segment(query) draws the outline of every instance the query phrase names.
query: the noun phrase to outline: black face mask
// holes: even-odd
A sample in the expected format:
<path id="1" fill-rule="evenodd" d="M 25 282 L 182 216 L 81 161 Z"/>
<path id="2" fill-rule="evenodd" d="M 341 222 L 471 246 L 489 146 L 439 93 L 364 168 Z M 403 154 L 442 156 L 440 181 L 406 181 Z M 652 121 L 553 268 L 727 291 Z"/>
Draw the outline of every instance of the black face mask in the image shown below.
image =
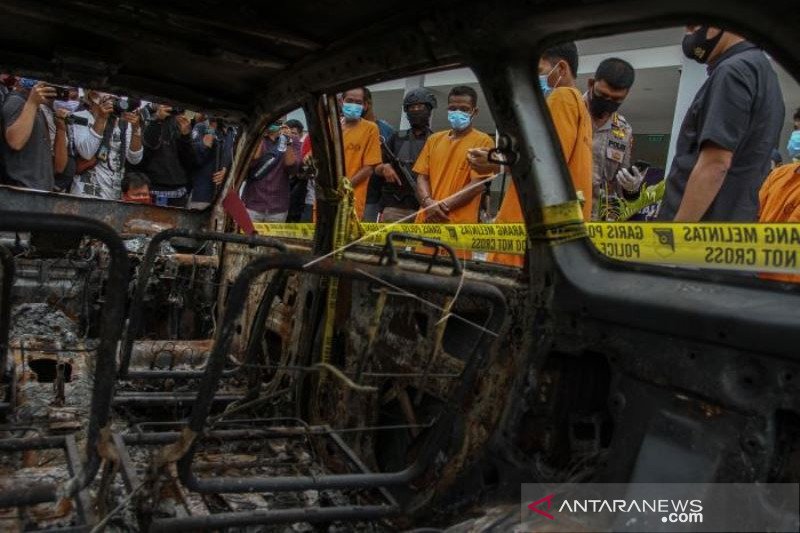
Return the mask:
<path id="1" fill-rule="evenodd" d="M 418 111 L 410 111 L 406 112 L 407 117 L 410 124 L 412 128 L 420 129 L 429 127 L 431 114 L 431 111 L 426 108 L 426 109 Z"/>
<path id="2" fill-rule="evenodd" d="M 590 91 L 589 108 L 590 113 L 593 118 L 598 119 L 602 118 L 615 112 L 619 109 L 621 103 L 610 100 L 599 96 L 593 91 Z"/>
<path id="3" fill-rule="evenodd" d="M 704 25 L 693 33 L 685 35 L 682 42 L 682 46 L 683 52 L 687 58 L 694 60 L 701 64 L 707 63 L 709 56 L 719 42 L 725 32 L 721 30 L 718 35 L 711 39 L 707 39 L 708 26 Z"/>

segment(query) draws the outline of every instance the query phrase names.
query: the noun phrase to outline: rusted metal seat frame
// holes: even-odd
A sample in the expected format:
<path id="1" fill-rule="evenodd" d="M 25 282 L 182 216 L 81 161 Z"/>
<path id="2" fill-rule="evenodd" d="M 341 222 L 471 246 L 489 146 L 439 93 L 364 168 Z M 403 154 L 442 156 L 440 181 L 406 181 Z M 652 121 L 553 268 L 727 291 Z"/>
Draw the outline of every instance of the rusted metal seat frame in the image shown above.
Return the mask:
<path id="1" fill-rule="evenodd" d="M 77 445 L 73 435 L 52 436 L 0 439 L 0 453 L 16 453 L 39 450 L 52 449 L 63 449 L 68 471 L 70 476 L 77 476 L 82 467 Z M 76 504 L 77 515 L 79 524 L 75 526 L 69 526 L 57 528 L 48 528 L 47 531 L 56 531 L 60 533 L 67 533 L 89 531 L 94 520 L 90 504 L 88 487 L 84 487 L 76 493 L 72 495 Z"/>
<path id="2" fill-rule="evenodd" d="M 94 361 L 93 386 L 86 438 L 85 463 L 74 466 L 71 478 L 64 485 L 42 482 L 14 486 L 13 490 L 0 491 L 0 508 L 28 506 L 74 496 L 89 485 L 96 475 L 102 462 L 100 437 L 102 429 L 108 428 L 117 367 L 116 356 L 124 325 L 128 284 L 130 274 L 127 252 L 119 235 L 109 226 L 96 220 L 72 215 L 48 214 L 8 211 L 0 211 L 0 231 L 42 232 L 87 236 L 103 242 L 107 248 L 110 259 L 106 289 L 106 297 L 100 325 L 100 337 Z M 18 451 L 41 448 L 41 443 L 35 439 L 2 439 L 0 443 L 0 450 L 5 446 L 11 446 Z M 67 446 L 64 441 L 52 442 L 55 447 Z"/>
<path id="3" fill-rule="evenodd" d="M 283 254 L 255 259 L 243 269 L 231 288 L 225 313 L 185 429 L 202 438 L 216 392 L 224 375 L 226 357 L 235 332 L 237 321 L 243 312 L 251 284 L 264 273 L 273 270 L 297 271 L 376 284 L 374 277 L 407 291 L 424 291 L 447 295 L 460 294 L 467 298 L 484 298 L 487 302 L 488 317 L 478 340 L 465 360 L 465 366 L 459 382 L 420 447 L 420 452 L 413 464 L 398 472 L 285 477 L 228 477 L 198 478 L 191 470 L 198 442 L 195 438 L 188 450 L 178 462 L 179 477 L 186 488 L 197 493 L 238 493 L 341 489 L 380 489 L 407 485 L 426 471 L 440 452 L 446 448 L 459 418 L 463 402 L 473 388 L 480 369 L 485 363 L 494 339 L 487 332 L 500 336 L 506 325 L 506 301 L 500 290 L 489 284 L 462 280 L 458 277 L 447 277 L 404 271 L 397 267 L 383 267 L 347 261 L 322 260 L 311 263 L 316 257 L 305 255 Z M 311 510 L 305 509 L 281 511 L 256 511 L 196 517 L 156 519 L 152 526 L 154 531 L 176 531 L 260 524 L 282 523 L 289 521 L 371 520 L 396 514 L 403 510 L 384 506 L 347 506 Z"/>
<path id="4" fill-rule="evenodd" d="M 260 442 L 275 439 L 322 437 L 329 438 L 333 446 L 339 451 L 351 470 L 366 474 L 370 471 L 338 434 L 327 426 L 309 426 L 300 420 L 291 418 L 276 419 L 253 419 L 221 421 L 217 426 L 230 426 L 231 430 L 220 428 L 206 434 L 207 438 L 228 445 L 232 442 Z M 173 426 L 171 431 L 133 431 L 125 434 L 115 433 L 113 437 L 120 460 L 122 480 L 126 489 L 130 493 L 143 482 L 128 451 L 129 447 L 149 447 L 176 443 L 181 437 L 181 432 L 173 429 L 184 427 L 183 422 L 143 424 L 136 426 L 137 430 L 144 426 L 155 428 Z M 299 509 L 284 509 L 271 511 L 266 523 L 259 520 L 265 515 L 259 510 L 244 513 L 219 513 L 211 515 L 186 517 L 187 523 L 182 523 L 180 529 L 205 530 L 224 527 L 227 522 L 233 520 L 240 524 L 255 520 L 260 524 L 274 524 L 304 521 L 309 515 L 327 520 L 332 518 L 323 514 L 327 509 L 320 507 Z M 381 498 L 385 503 L 350 507 L 353 519 L 365 520 L 365 516 L 375 519 L 396 515 L 401 508 L 390 492 L 382 487 L 375 489 L 375 498 Z M 158 520 L 151 526 L 150 531 L 172 530 L 173 526 Z M 278 421 L 283 422 L 280 428 L 273 426 Z M 286 427 L 292 423 L 295 427 Z"/>

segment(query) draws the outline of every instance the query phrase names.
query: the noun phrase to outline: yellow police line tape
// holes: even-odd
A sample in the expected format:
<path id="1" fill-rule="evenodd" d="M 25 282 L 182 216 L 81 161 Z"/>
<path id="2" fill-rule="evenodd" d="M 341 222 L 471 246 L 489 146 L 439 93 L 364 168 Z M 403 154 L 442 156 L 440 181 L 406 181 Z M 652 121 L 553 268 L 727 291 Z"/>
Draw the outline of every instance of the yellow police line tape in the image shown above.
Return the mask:
<path id="1" fill-rule="evenodd" d="M 711 223 L 691 224 L 646 222 L 626 223 L 589 223 L 585 225 L 586 234 L 601 253 L 613 259 L 633 262 L 778 273 L 800 273 L 798 258 L 800 254 L 800 224 L 763 224 Z M 386 233 L 391 231 L 411 234 L 438 240 L 455 248 L 477 252 L 495 252 L 518 255 L 524 254 L 527 243 L 525 227 L 521 224 L 397 224 L 361 223 L 368 237 L 363 244 L 384 245 Z M 261 235 L 294 239 L 312 239 L 314 232 L 314 223 L 260 223 L 254 225 Z"/>

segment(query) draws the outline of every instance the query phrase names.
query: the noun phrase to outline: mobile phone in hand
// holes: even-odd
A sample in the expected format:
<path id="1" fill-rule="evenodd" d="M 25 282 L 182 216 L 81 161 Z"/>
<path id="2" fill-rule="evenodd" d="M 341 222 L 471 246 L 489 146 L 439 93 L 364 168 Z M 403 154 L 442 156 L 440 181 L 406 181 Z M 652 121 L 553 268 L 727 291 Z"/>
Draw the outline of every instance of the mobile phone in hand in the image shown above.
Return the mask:
<path id="1" fill-rule="evenodd" d="M 645 175 L 647 171 L 652 165 L 648 162 L 642 160 L 638 160 L 632 165 L 631 169 L 631 173 L 635 167 L 642 175 Z"/>

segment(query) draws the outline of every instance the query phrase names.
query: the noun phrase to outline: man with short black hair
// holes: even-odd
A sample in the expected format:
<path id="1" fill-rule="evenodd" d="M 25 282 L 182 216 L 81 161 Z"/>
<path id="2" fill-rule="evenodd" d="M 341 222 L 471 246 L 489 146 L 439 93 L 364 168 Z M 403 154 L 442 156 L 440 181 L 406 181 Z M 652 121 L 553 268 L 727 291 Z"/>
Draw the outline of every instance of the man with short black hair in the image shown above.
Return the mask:
<path id="1" fill-rule="evenodd" d="M 433 133 L 427 140 L 413 168 L 417 175 L 417 194 L 420 200 L 420 206 L 426 210 L 418 214 L 416 223 L 478 223 L 480 200 L 483 187 L 473 185 L 490 174 L 472 170 L 467 160 L 469 150 L 477 148 L 492 148 L 495 144 L 490 136 L 474 128 L 473 122 L 479 111 L 477 92 L 470 86 L 454 86 L 448 94 L 448 120 L 452 129 Z M 462 258 L 466 254 L 458 253 Z"/>
<path id="2" fill-rule="evenodd" d="M 146 175 L 139 172 L 132 171 L 125 174 L 121 182 L 121 199 L 126 202 L 137 203 L 151 204 L 152 200 L 150 194 L 150 182 Z"/>
<path id="3" fill-rule="evenodd" d="M 87 120 L 85 125 L 76 124 L 72 126 L 73 145 L 77 156 L 82 159 L 76 163 L 76 168 L 70 190 L 71 194 L 114 200 L 121 199 L 121 182 L 126 171 L 126 164 L 136 165 L 141 163 L 144 153 L 142 141 L 141 117 L 137 109 L 128 111 L 119 116 L 113 114 L 114 103 L 118 98 L 110 94 L 94 90 L 86 90 L 84 105 L 74 114 Z"/>
<path id="4" fill-rule="evenodd" d="M 592 175 L 592 149 L 591 118 L 576 85 L 578 66 L 578 51 L 575 42 L 567 42 L 545 50 L 540 58 L 538 67 L 540 86 L 546 100 L 578 198 L 581 202 L 584 220 L 590 220 L 593 202 Z M 514 217 L 516 222 L 522 220 L 521 211 L 517 211 Z M 502 208 L 497 221 L 506 221 Z M 516 191 L 513 186 L 508 189 L 516 196 Z"/>
<path id="5" fill-rule="evenodd" d="M 588 80 L 588 91 L 583 95 L 592 120 L 593 132 L 593 195 L 592 220 L 614 221 L 617 217 L 617 211 L 620 198 L 629 199 L 637 199 L 644 176 L 635 168 L 630 170 L 633 141 L 632 128 L 626 120 L 617 110 L 628 95 L 635 79 L 635 71 L 630 63 L 618 58 L 609 58 L 602 61 L 598 67 L 594 77 Z"/>
<path id="6" fill-rule="evenodd" d="M 220 117 L 211 117 L 196 124 L 192 132 L 192 144 L 198 165 L 191 177 L 192 189 L 189 209 L 204 209 L 209 206 L 214 199 L 218 188 L 222 185 L 232 164 L 236 130 Z"/>
<path id="7" fill-rule="evenodd" d="M 538 68 L 540 88 L 547 104 L 578 199 L 581 203 L 581 210 L 584 220 L 588 221 L 591 217 L 592 201 L 592 127 L 589 113 L 581 94 L 575 87 L 578 67 L 578 57 L 577 46 L 573 41 L 546 50 L 540 58 Z M 519 223 L 524 221 L 522 207 L 513 180 L 504 195 L 495 223 Z M 522 267 L 524 260 L 523 256 L 498 253 L 493 253 L 488 256 L 488 261 Z M 475 169 L 493 168 L 488 162 L 486 150 L 472 150 L 469 156 L 470 163 Z"/>
<path id="8" fill-rule="evenodd" d="M 666 192 L 657 218 L 662 221 L 691 222 L 757 221 L 759 211 L 758 192 L 769 171 L 772 151 L 777 144 L 784 119 L 783 97 L 777 76 L 764 52 L 741 36 L 718 27 L 694 25 L 687 27 L 682 45 L 685 56 L 702 64 L 708 63 L 709 76 L 696 95 L 682 123 L 670 171 L 666 179 Z"/>
<path id="9" fill-rule="evenodd" d="M 368 185 L 375 167 L 382 162 L 379 128 L 375 123 L 363 118 L 365 108 L 368 104 L 367 89 L 363 86 L 346 91 L 341 95 L 343 142 L 346 175 L 352 185 L 354 192 L 355 211 L 359 220 L 364 218 Z"/>
<path id="10" fill-rule="evenodd" d="M 302 140 L 302 138 L 304 131 L 304 126 L 302 122 L 296 119 L 290 119 L 285 122 L 285 126 L 289 129 L 289 134 Z"/>
<path id="11" fill-rule="evenodd" d="M 289 177 L 298 171 L 301 161 L 301 149 L 299 140 L 281 132 L 283 125 L 282 121 L 276 121 L 268 125 L 259 146 L 253 155 L 246 183 L 242 195 L 242 199 L 253 222 L 263 223 L 275 222 L 282 223 L 287 219 L 289 207 Z"/>
<path id="12" fill-rule="evenodd" d="M 151 119 L 143 130 L 144 157 L 141 166 L 151 181 L 151 192 L 157 205 L 165 205 L 184 208 L 187 204 L 190 185 L 189 174 L 198 165 L 191 142 L 191 120 L 183 113 L 174 113 L 172 106 L 162 105 L 155 105 L 152 110 Z"/>
<path id="13" fill-rule="evenodd" d="M 54 190 L 54 165 L 59 166 L 55 170 L 61 172 L 66 164 L 67 156 L 66 124 L 63 119 L 69 112 L 60 111 L 55 116 L 49 107 L 56 95 L 56 89 L 43 82 L 27 78 L 19 78 L 14 92 L 7 95 L 2 110 L 3 136 L 2 153 L 9 184 L 48 192 Z M 52 134 L 49 125 L 54 122 Z"/>

